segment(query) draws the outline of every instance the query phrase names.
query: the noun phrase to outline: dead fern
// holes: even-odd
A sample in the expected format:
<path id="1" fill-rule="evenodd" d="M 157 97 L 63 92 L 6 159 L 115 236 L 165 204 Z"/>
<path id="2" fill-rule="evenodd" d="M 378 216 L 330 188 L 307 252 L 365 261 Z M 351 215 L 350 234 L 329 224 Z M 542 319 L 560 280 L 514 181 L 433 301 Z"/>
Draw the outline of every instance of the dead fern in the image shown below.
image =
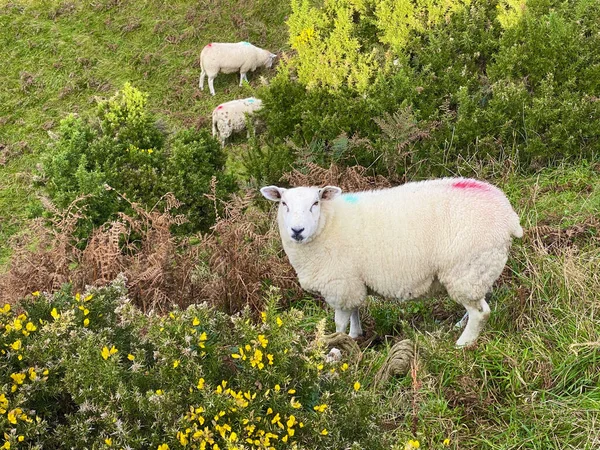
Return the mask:
<path id="1" fill-rule="evenodd" d="M 380 175 L 376 176 L 372 176 L 366 175 L 368 169 L 361 166 L 343 167 L 333 164 L 326 168 L 321 167 L 313 163 L 308 163 L 304 172 L 295 169 L 294 171 L 283 175 L 282 180 L 294 186 L 317 186 L 334 185 L 340 187 L 344 191 L 359 191 L 391 187 L 392 183 L 386 178 Z"/>
<path id="2" fill-rule="evenodd" d="M 224 212 L 213 228 L 213 233 L 203 237 L 201 248 L 209 255 L 206 268 L 202 275 L 201 296 L 212 304 L 223 307 L 227 311 L 231 313 L 238 311 L 248 304 L 254 312 L 261 311 L 263 306 L 263 289 L 266 283 L 279 287 L 284 295 L 284 300 L 300 295 L 301 291 L 296 280 L 296 276 L 281 247 L 278 230 L 275 221 L 253 205 L 254 192 L 247 191 L 244 196 L 234 196 L 232 200 L 224 205 Z"/>

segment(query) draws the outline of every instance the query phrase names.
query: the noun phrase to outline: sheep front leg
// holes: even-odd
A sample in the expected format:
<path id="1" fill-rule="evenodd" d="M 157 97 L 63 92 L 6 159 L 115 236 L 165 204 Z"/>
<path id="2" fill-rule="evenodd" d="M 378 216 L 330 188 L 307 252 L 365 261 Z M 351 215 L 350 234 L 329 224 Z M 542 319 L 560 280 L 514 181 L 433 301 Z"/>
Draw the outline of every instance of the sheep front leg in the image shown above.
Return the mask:
<path id="1" fill-rule="evenodd" d="M 361 325 L 359 313 L 359 309 L 355 307 L 352 311 L 350 319 L 350 331 L 349 336 L 355 339 L 362 335 L 363 333 Z"/>
<path id="2" fill-rule="evenodd" d="M 488 304 L 484 298 L 477 302 L 463 303 L 463 306 L 467 309 L 468 319 L 466 327 L 456 343 L 456 347 L 466 347 L 474 344 L 490 315 L 490 309 Z"/>
<path id="3" fill-rule="evenodd" d="M 336 327 L 336 332 L 345 333 L 352 314 L 353 310 L 335 309 L 335 315 L 334 315 Z"/>

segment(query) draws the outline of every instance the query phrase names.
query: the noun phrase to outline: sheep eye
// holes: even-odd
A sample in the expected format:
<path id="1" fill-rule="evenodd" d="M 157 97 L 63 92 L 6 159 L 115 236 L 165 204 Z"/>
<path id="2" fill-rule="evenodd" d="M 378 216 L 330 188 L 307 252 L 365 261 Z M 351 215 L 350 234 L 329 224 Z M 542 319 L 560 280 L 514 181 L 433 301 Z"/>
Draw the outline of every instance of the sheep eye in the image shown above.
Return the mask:
<path id="1" fill-rule="evenodd" d="M 282 205 L 286 207 L 287 207 L 287 204 L 285 202 L 281 202 Z"/>

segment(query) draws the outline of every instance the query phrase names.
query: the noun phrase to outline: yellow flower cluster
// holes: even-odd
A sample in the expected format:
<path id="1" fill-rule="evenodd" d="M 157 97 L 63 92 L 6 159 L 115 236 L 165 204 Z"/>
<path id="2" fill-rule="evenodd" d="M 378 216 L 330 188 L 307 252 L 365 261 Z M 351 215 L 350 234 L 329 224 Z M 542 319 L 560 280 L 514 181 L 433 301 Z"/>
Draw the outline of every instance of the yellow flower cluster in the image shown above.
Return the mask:
<path id="1" fill-rule="evenodd" d="M 190 426 L 177 432 L 177 439 L 182 446 L 186 446 L 191 442 L 194 448 L 215 450 L 224 449 L 230 450 L 246 448 L 249 444 L 253 449 L 268 450 L 274 450 L 276 441 L 289 445 L 293 448 L 297 448 L 297 443 L 290 441 L 295 437 L 297 429 L 304 428 L 304 423 L 300 421 L 292 414 L 286 416 L 268 407 L 264 417 L 252 415 L 241 420 L 242 429 L 234 430 L 232 424 L 237 422 L 235 413 L 250 406 L 251 402 L 257 398 L 258 392 L 229 389 L 227 380 L 223 380 L 212 392 L 220 396 L 225 396 L 233 401 L 228 408 L 222 409 L 213 414 L 212 419 L 206 417 L 206 409 L 201 406 L 190 406 L 185 417 Z M 278 384 L 271 389 L 266 389 L 263 396 L 268 399 L 271 392 L 280 393 L 282 387 Z M 202 391 L 205 387 L 205 380 L 200 378 L 197 388 Z M 301 404 L 292 396 L 291 401 L 292 406 L 300 408 Z M 296 389 L 289 389 L 286 394 L 291 395 L 296 393 Z M 257 342 L 266 342 L 263 336 Z"/>
<path id="2" fill-rule="evenodd" d="M 264 369 L 265 365 L 265 357 L 268 365 L 274 365 L 274 358 L 273 354 L 267 353 L 266 354 L 259 348 L 266 348 L 269 341 L 263 334 L 259 334 L 256 340 L 252 340 L 253 346 L 247 344 L 243 347 L 240 346 L 237 353 L 230 354 L 233 359 L 239 359 L 243 361 L 249 360 L 251 366 L 259 369 L 260 370 Z"/>

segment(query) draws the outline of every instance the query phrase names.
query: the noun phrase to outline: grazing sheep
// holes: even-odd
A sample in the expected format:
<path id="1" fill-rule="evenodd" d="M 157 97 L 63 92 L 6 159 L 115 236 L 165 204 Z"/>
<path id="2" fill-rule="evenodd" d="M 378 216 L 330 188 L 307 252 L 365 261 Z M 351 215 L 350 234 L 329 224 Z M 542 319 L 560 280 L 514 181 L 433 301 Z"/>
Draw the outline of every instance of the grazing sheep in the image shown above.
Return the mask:
<path id="1" fill-rule="evenodd" d="M 336 332 L 345 332 L 350 320 L 350 336 L 354 338 L 362 334 L 358 309 L 363 302 L 369 288 L 384 296 L 407 299 L 421 296 L 442 285 L 450 297 L 467 308 L 468 320 L 465 329 L 456 343 L 459 347 L 473 345 L 491 313 L 485 297 L 502 271 L 507 260 L 512 237 L 522 237 L 523 233 L 518 217 L 505 196 L 498 188 L 481 181 L 457 177 L 410 183 L 388 189 L 342 194 L 339 187 L 302 187 L 287 189 L 272 186 L 262 187 L 261 192 L 267 199 L 278 202 L 278 225 L 284 249 L 299 278 L 302 288 L 320 293 L 335 311 Z"/>
<path id="2" fill-rule="evenodd" d="M 248 71 L 253 71 L 260 67 L 271 68 L 276 55 L 268 51 L 255 46 L 247 42 L 240 42 L 236 43 L 209 43 L 203 49 L 200 56 L 201 68 L 201 73 L 199 81 L 199 87 L 203 91 L 205 75 L 208 75 L 208 81 L 210 92 L 214 97 L 215 93 L 213 82 L 219 72 L 228 73 L 240 72 L 240 87 L 245 79 L 248 83 L 247 74 Z"/>
<path id="3" fill-rule="evenodd" d="M 224 147 L 226 139 L 234 132 L 238 132 L 242 130 L 246 127 L 246 114 L 251 114 L 262 108 L 262 100 L 251 97 L 250 98 L 235 100 L 221 104 L 214 109 L 212 115 L 212 132 L 213 138 L 218 133 L 222 147 Z"/>

